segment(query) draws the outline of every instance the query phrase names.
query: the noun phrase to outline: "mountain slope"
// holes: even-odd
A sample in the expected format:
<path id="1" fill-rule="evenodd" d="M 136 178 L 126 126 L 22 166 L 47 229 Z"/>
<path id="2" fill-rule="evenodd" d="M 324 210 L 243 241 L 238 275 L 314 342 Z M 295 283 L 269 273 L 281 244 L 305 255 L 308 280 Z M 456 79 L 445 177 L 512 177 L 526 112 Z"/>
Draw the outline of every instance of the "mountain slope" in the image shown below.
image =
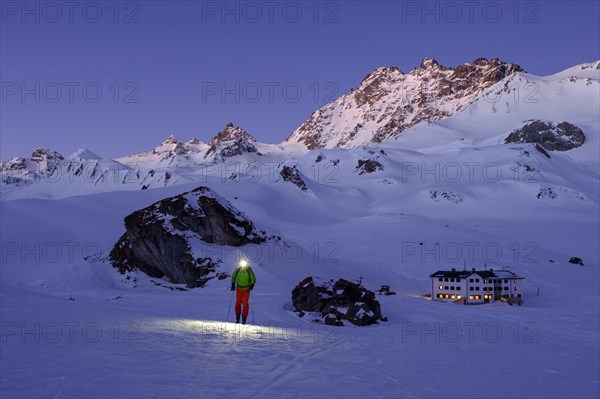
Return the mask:
<path id="1" fill-rule="evenodd" d="M 534 119 L 556 122 L 568 122 L 574 124 L 583 130 L 586 140 L 583 146 L 568 152 L 569 156 L 588 165 L 595 166 L 599 164 L 598 148 L 600 147 L 600 70 L 600 61 L 589 64 L 583 64 L 553 75 L 542 77 L 520 72 L 512 75 L 485 90 L 474 98 L 472 102 L 450 117 L 435 122 L 422 122 L 408 129 L 389 141 L 403 148 L 428 152 L 437 151 L 445 151 L 457 148 L 491 145 L 502 143 L 511 131 L 527 120 Z"/>
<path id="2" fill-rule="evenodd" d="M 471 101 L 473 97 L 486 88 L 517 72 L 524 71 L 520 66 L 495 59 L 489 60 L 483 58 L 452 68 L 442 66 L 433 59 L 425 58 L 419 67 L 412 70 L 406 74 L 394 67 L 379 68 L 368 75 L 355 90 L 322 107 L 288 137 L 285 142 L 304 143 L 309 149 L 339 147 L 345 148 L 368 144 L 376 144 L 387 138 L 394 136 L 411 126 L 424 120 L 438 120 L 453 114 Z"/>

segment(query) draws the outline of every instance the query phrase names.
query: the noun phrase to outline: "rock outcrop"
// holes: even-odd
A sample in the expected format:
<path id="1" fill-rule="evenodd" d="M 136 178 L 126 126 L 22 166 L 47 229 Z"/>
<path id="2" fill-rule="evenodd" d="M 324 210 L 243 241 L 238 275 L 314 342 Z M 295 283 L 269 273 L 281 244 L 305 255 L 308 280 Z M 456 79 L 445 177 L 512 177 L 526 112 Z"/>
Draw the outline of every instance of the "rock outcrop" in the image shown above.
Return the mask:
<path id="1" fill-rule="evenodd" d="M 453 203 L 458 204 L 464 201 L 464 197 L 460 194 L 447 190 L 439 189 L 441 190 L 431 190 L 429 194 L 431 199 L 436 202 L 441 202 L 439 201 L 445 200 Z"/>
<path id="2" fill-rule="evenodd" d="M 299 188 L 303 191 L 308 191 L 309 189 L 307 185 L 303 179 L 300 172 L 297 167 L 298 166 L 292 165 L 293 166 L 288 165 L 284 165 L 280 171 L 280 175 L 283 180 L 293 184 Z"/>
<path id="3" fill-rule="evenodd" d="M 383 165 L 379 162 L 377 160 L 371 159 L 368 159 L 364 160 L 358 160 L 357 162 L 357 166 L 356 171 L 358 171 L 359 175 L 362 175 L 366 173 L 372 173 L 374 172 L 383 170 Z"/>
<path id="4" fill-rule="evenodd" d="M 545 149 L 551 151 L 566 151 L 582 146 L 585 140 L 585 136 L 583 132 L 579 127 L 567 122 L 562 122 L 558 123 L 554 122 L 537 120 L 531 120 L 525 122 L 523 126 L 514 130 L 508 135 L 504 141 L 506 143 L 534 143 L 541 146 Z"/>
<path id="5" fill-rule="evenodd" d="M 571 257 L 569 261 L 569 263 L 578 265 L 583 266 L 584 266 L 584 264 L 581 258 L 577 257 Z"/>
<path id="6" fill-rule="evenodd" d="M 225 199 L 207 187 L 200 187 L 192 191 L 156 202 L 148 207 L 134 212 L 127 216 L 124 221 L 126 230 L 110 253 L 109 259 L 114 267 L 124 272 L 137 269 L 153 277 L 167 277 L 174 283 L 185 283 L 189 287 L 199 287 L 218 275 L 217 270 L 221 259 L 199 256 L 195 253 L 196 245 L 209 244 L 238 247 L 247 244 L 258 244 L 268 239 L 264 231 L 257 231 L 252 222 L 242 213 L 236 209 Z"/>
<path id="7" fill-rule="evenodd" d="M 306 312 L 318 312 L 326 324 L 343 325 L 344 320 L 358 326 L 365 326 L 377 323 L 382 317 L 380 304 L 375 298 L 375 293 L 358 284 L 342 279 L 335 282 L 325 282 L 315 277 L 307 277 L 292 290 L 292 302 L 295 309 L 302 315 Z"/>

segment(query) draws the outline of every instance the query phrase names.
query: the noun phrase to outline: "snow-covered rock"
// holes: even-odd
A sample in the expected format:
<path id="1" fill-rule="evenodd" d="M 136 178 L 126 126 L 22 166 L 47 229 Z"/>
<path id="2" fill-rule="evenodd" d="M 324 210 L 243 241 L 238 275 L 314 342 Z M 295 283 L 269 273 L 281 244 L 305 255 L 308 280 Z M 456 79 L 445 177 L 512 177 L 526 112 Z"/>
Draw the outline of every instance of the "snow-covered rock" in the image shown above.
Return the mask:
<path id="1" fill-rule="evenodd" d="M 296 285 L 292 292 L 292 302 L 295 309 L 302 317 L 305 312 L 314 312 L 319 314 L 327 324 L 343 325 L 343 319 L 354 325 L 363 326 L 374 324 L 381 320 L 381 305 L 375 298 L 375 293 L 356 283 L 351 282 L 341 278 L 333 284 L 333 280 L 326 282 L 317 277 L 309 276 Z"/>
<path id="2" fill-rule="evenodd" d="M 200 187 L 191 191 L 159 201 L 146 208 L 133 212 L 124 219 L 126 231 L 115 245 L 110 254 L 110 262 L 123 273 L 137 269 L 153 277 L 167 277 L 174 283 L 185 283 L 189 287 L 200 287 L 205 285 L 208 280 L 217 277 L 217 269 L 222 259 L 206 256 L 206 245 L 232 246 L 237 247 L 248 244 L 258 244 L 264 242 L 269 238 L 264 231 L 258 231 L 250 220 L 226 200 L 207 187 Z"/>
<path id="3" fill-rule="evenodd" d="M 547 150 L 554 151 L 567 151 L 582 146 L 585 140 L 585 136 L 582 130 L 578 127 L 568 122 L 562 122 L 558 123 L 549 121 L 531 120 L 523 123 L 523 126 L 515 129 L 506 137 L 504 143 L 537 143 Z"/>

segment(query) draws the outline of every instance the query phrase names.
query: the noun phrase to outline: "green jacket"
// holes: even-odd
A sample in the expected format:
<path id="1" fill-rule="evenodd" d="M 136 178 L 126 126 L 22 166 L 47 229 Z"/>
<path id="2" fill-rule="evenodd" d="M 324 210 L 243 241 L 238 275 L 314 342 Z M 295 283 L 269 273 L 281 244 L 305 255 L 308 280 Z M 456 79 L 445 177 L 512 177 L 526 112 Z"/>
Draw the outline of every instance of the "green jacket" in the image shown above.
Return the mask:
<path id="1" fill-rule="evenodd" d="M 237 267 L 234 271 L 232 275 L 232 280 L 231 278 L 232 285 L 236 284 L 238 288 L 242 290 L 246 290 L 250 288 L 250 286 L 256 284 L 256 278 L 254 273 L 250 265 L 245 267 Z"/>

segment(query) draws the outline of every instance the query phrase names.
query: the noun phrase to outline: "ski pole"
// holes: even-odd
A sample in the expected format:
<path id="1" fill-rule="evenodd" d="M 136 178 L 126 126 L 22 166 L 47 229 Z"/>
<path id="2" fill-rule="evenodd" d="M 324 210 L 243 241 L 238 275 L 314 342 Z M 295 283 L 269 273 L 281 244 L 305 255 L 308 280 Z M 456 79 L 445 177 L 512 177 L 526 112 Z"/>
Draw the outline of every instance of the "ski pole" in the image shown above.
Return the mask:
<path id="1" fill-rule="evenodd" d="M 251 304 L 252 320 L 252 324 L 255 324 L 254 313 L 254 301 L 255 300 L 251 299 Z M 252 296 L 251 298 L 253 298 Z"/>
<path id="2" fill-rule="evenodd" d="M 228 322 L 229 317 L 230 313 L 231 306 L 232 302 L 233 296 L 234 291 L 231 291 L 230 300 L 227 314 L 227 318 L 226 321 Z"/>

